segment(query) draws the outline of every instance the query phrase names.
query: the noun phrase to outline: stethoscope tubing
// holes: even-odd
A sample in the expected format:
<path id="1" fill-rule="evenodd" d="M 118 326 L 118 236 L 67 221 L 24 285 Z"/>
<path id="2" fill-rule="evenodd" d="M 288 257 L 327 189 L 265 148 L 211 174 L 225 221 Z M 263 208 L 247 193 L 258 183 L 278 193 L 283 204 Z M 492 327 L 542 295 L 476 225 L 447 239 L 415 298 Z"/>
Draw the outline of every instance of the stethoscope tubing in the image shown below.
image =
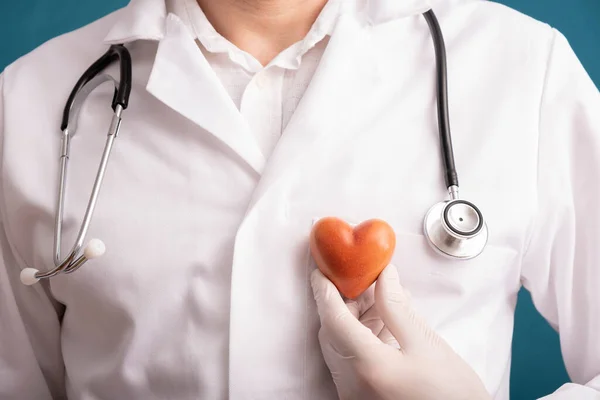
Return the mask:
<path id="1" fill-rule="evenodd" d="M 429 26 L 433 38 L 434 48 L 436 56 L 437 107 L 438 111 L 438 122 L 441 148 L 444 167 L 444 175 L 447 189 L 454 186 L 459 187 L 458 176 L 455 164 L 451 136 L 449 115 L 448 98 L 447 60 L 444 40 L 438 20 L 431 9 L 423 14 Z"/>

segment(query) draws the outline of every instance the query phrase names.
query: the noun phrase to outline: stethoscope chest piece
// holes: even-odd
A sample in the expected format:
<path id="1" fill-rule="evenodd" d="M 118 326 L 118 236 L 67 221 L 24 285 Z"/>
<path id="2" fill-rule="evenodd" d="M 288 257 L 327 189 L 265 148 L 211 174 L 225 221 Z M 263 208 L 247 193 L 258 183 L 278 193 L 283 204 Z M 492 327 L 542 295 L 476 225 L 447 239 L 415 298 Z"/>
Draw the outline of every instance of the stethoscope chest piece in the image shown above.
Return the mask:
<path id="1" fill-rule="evenodd" d="M 429 210 L 424 220 L 424 231 L 428 241 L 437 252 L 448 257 L 462 259 L 469 259 L 478 256 L 484 249 L 488 239 L 488 229 L 481 212 L 474 204 L 464 200 L 456 199 L 438 203 Z"/>

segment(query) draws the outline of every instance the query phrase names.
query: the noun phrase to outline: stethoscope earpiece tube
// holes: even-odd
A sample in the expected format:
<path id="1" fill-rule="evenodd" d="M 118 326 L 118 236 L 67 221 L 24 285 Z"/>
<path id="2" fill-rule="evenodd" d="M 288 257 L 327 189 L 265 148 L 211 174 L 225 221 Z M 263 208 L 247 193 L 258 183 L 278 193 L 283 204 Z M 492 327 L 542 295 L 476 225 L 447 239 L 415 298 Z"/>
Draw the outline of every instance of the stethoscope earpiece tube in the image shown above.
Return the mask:
<path id="1" fill-rule="evenodd" d="M 132 63 L 130 54 L 126 48 L 122 45 L 112 45 L 106 53 L 89 67 L 80 78 L 71 92 L 64 109 L 61 125 L 61 131 L 63 131 L 68 127 L 69 121 L 69 117 L 73 103 L 79 91 L 86 86 L 87 83 L 99 74 L 115 61 L 119 60 L 120 70 L 120 79 L 113 98 L 112 107 L 115 112 L 117 105 L 121 106 L 123 110 L 127 108 L 132 87 Z"/>
<path id="2" fill-rule="evenodd" d="M 56 205 L 54 242 L 55 268 L 44 272 L 31 268 L 25 268 L 21 274 L 21 282 L 26 285 L 33 285 L 41 279 L 47 279 L 60 274 L 68 274 L 77 270 L 89 260 L 100 257 L 105 253 L 105 246 L 103 242 L 97 239 L 92 240 L 82 249 L 84 240 L 90 225 L 111 152 L 120 129 L 123 110 L 127 108 L 132 87 L 132 66 L 131 57 L 127 49 L 122 45 L 112 45 L 106 53 L 89 67 L 80 78 L 71 93 L 64 110 L 61 128 L 61 142 L 59 162 L 59 172 L 58 193 Z M 106 82 L 112 82 L 115 92 L 112 103 L 113 115 L 108 131 L 104 148 L 90 197 L 76 240 L 69 254 L 63 259 L 61 255 L 63 214 L 66 195 L 67 175 L 71 139 L 77 130 L 77 122 L 82 105 L 88 97 L 97 87 Z M 118 61 L 120 70 L 120 79 L 118 83 L 110 75 L 102 73 L 110 64 Z"/>
<path id="3" fill-rule="evenodd" d="M 434 48 L 436 56 L 436 71 L 438 114 L 438 121 L 443 163 L 444 161 L 445 177 L 446 187 L 459 186 L 452 146 L 450 127 L 448 103 L 447 66 L 445 46 L 442 32 L 436 17 L 431 9 L 423 14 L 429 26 L 433 38 Z"/>

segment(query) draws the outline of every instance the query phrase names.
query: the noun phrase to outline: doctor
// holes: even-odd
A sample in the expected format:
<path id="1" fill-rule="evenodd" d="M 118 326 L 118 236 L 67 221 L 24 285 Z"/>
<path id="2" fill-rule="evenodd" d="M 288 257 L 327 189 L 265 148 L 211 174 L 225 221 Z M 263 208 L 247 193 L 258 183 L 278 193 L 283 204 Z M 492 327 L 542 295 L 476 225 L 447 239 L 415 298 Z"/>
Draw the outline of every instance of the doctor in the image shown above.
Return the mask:
<path id="1" fill-rule="evenodd" d="M 0 77 L 0 399 L 293 399 L 508 399 L 511 337 L 516 296 L 522 284 L 531 292 L 537 308 L 560 333 L 563 355 L 572 381 L 547 399 L 599 399 L 600 391 L 600 95 L 563 36 L 550 27 L 497 4 L 476 0 L 290 0 L 284 1 L 134 0 L 126 7 L 76 31 L 51 40 L 6 68 Z M 133 60 L 132 93 L 110 161 L 89 234 L 106 242 L 106 254 L 72 274 L 64 274 L 32 286 L 21 285 L 19 275 L 24 268 L 51 270 L 61 114 L 66 100 L 77 79 L 112 44 L 125 44 Z M 442 258 L 429 247 L 423 234 L 423 217 L 430 206 L 446 197 L 437 130 L 435 59 L 430 31 L 421 13 L 432 7 L 440 22 L 446 43 L 453 142 L 462 195 L 481 206 L 491 233 L 484 253 L 467 261 Z M 357 302 L 344 303 L 332 284 L 316 271 L 308 251 L 308 236 L 315 218 L 334 215 L 351 222 L 381 217 L 393 227 L 398 238 L 392 264 Z M 78 132 L 72 141 L 63 251 L 74 241 L 86 205 L 111 116 L 112 87 L 105 84 L 92 94 L 80 114 Z M 108 71 L 118 78 L 116 65 Z"/>

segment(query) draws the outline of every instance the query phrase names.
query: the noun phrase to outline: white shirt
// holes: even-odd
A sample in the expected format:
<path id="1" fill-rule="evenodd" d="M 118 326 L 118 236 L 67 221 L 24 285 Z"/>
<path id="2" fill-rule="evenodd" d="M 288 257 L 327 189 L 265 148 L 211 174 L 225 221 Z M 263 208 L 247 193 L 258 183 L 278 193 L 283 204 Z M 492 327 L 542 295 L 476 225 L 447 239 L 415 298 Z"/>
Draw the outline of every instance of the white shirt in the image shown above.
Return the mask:
<path id="1" fill-rule="evenodd" d="M 250 54 L 240 49 L 226 39 L 215 30 L 195 0 L 171 0 L 168 8 L 186 24 L 196 39 L 206 59 L 255 135 L 264 156 L 268 157 L 278 141 L 310 82 L 328 42 L 328 38 L 335 25 L 339 12 L 339 0 L 329 1 L 324 8 L 308 33 L 303 39 L 281 52 L 268 65 L 264 66 Z"/>

